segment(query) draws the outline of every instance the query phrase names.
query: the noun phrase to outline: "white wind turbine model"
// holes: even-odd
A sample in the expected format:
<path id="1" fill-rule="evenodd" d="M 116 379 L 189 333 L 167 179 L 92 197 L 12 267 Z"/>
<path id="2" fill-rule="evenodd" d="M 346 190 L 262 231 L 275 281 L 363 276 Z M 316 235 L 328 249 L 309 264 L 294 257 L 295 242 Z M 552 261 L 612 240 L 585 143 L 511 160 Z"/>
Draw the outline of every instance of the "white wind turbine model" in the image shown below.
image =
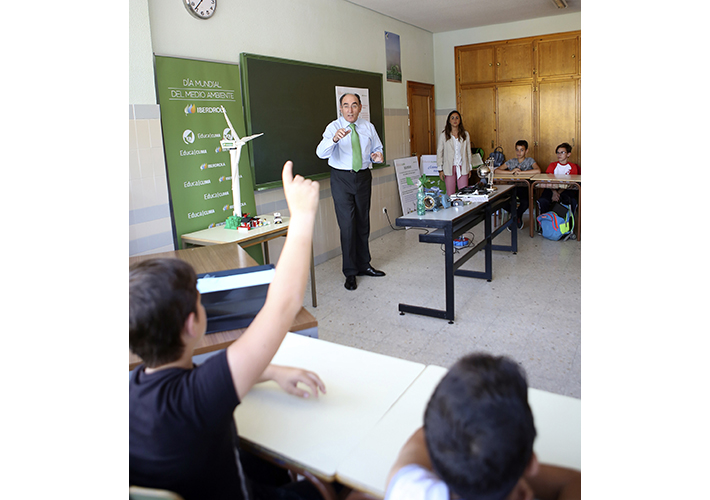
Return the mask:
<path id="1" fill-rule="evenodd" d="M 221 106 L 222 111 L 231 132 L 232 140 L 226 139 L 221 140 L 220 143 L 223 150 L 229 150 L 231 163 L 233 200 L 234 206 L 233 215 L 238 216 L 242 216 L 240 191 L 239 166 L 238 167 L 242 147 L 249 141 L 264 134 L 261 133 L 245 137 L 240 139 L 232 125 L 227 115 L 225 108 Z"/>

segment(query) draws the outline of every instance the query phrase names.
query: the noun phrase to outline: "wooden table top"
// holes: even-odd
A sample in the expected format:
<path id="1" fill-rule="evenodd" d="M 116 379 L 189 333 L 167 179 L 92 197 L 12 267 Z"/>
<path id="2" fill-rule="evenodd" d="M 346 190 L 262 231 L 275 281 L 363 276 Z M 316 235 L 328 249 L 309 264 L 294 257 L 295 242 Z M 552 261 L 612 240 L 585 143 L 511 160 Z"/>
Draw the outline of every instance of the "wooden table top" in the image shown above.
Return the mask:
<path id="1" fill-rule="evenodd" d="M 505 171 L 497 172 L 499 171 L 495 171 L 493 176 L 494 180 L 509 179 L 519 179 L 528 180 L 538 174 L 528 173 L 524 171 L 520 173 L 516 174 Z"/>
<path id="2" fill-rule="evenodd" d="M 266 221 L 268 225 L 251 229 L 248 231 L 241 231 L 233 229 L 228 229 L 224 226 L 219 226 L 184 234 L 181 237 L 183 243 L 206 246 L 237 242 L 245 246 L 251 246 L 243 244 L 251 240 L 255 240 L 264 241 L 284 235 L 288 229 L 290 217 L 282 217 L 283 222 L 279 224 L 274 224 L 274 215 L 266 215 L 257 217 Z"/>
<path id="3" fill-rule="evenodd" d="M 542 173 L 534 176 L 531 180 L 534 181 L 558 181 L 562 182 L 566 181 L 573 182 L 581 182 L 581 175 L 562 175 Z"/>
<path id="4" fill-rule="evenodd" d="M 197 274 L 248 267 L 258 265 L 256 261 L 243 249 L 235 242 L 152 254 L 148 255 L 129 257 L 129 265 L 154 258 L 178 258 L 191 264 Z M 238 329 L 205 335 L 196 347 L 194 354 L 200 354 L 225 348 L 241 335 L 246 329 Z M 305 308 L 301 308 L 290 330 L 297 331 L 317 327 L 318 323 L 314 316 L 308 312 Z M 140 358 L 129 350 L 129 371 L 134 368 L 142 362 Z"/>

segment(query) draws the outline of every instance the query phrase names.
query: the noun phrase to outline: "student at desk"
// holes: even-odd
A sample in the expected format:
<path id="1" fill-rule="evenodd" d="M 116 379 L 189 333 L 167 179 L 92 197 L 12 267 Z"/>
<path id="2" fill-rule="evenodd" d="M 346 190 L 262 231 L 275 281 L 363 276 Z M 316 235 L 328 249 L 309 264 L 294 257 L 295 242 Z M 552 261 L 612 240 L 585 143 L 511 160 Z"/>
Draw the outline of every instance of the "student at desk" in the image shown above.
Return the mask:
<path id="1" fill-rule="evenodd" d="M 558 189 L 544 189 L 540 197 L 537 201 L 540 214 L 549 212 L 554 202 L 559 202 L 566 205 L 572 205 L 573 213 L 578 199 L 578 194 L 576 190 L 562 188 Z M 547 174 L 564 175 L 579 175 L 579 165 L 567 162 L 571 155 L 572 147 L 569 143 L 563 143 L 556 147 L 557 162 L 551 162 L 546 171 Z"/>
<path id="2" fill-rule="evenodd" d="M 528 142 L 524 140 L 520 140 L 515 143 L 516 157 L 507 161 L 496 170 L 502 171 L 506 170 L 513 175 L 523 172 L 533 174 L 537 174 L 541 173 L 540 168 L 533 158 L 526 157 L 528 150 Z M 518 229 L 522 229 L 523 225 L 523 220 L 522 216 L 529 206 L 529 191 L 527 186 L 516 186 L 516 194 L 519 204 L 517 212 L 517 225 Z"/>
<path id="3" fill-rule="evenodd" d="M 205 333 L 207 318 L 196 287 L 196 274 L 190 265 L 179 259 L 154 259 L 141 262 L 131 267 L 129 282 L 129 346 L 145 362 L 131 374 L 129 389 L 129 480 L 131 485 L 171 490 L 186 499 L 241 499 L 302 498 L 318 494 L 309 483 L 294 483 L 278 489 L 251 481 L 245 474 L 236 439 L 236 428 L 233 416 L 235 408 L 254 384 L 272 379 L 289 393 L 301 397 L 318 396 L 318 391 L 325 392 L 324 384 L 316 374 L 300 369 L 271 365 L 271 360 L 301 307 L 308 272 L 315 217 L 319 194 L 318 183 L 292 175 L 292 164 L 289 160 L 284 166 L 282 176 L 285 194 L 291 215 L 288 235 L 263 307 L 243 335 L 227 348 L 195 367 L 192 362 L 193 348 Z M 298 384 L 304 384 L 311 392 L 305 390 Z"/>
<path id="4" fill-rule="evenodd" d="M 427 406 L 424 417 L 424 427 L 417 430 L 404 445 L 388 476 L 385 500 L 448 500 L 456 497 L 469 500 L 532 500 L 533 496 L 541 500 L 581 499 L 581 473 L 570 469 L 539 464 L 533 450 L 533 444 L 536 434 L 532 413 L 527 398 L 527 383 L 520 367 L 511 359 L 483 354 L 473 354 L 463 358 L 456 363 L 438 385 Z"/>

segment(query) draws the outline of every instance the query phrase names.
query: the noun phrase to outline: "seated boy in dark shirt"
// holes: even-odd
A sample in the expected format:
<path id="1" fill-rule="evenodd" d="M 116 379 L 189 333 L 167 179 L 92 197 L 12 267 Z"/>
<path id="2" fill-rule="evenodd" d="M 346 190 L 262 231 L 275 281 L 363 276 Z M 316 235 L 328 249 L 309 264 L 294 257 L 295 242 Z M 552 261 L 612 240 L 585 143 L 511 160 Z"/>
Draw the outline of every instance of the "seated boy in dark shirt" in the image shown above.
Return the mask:
<path id="1" fill-rule="evenodd" d="M 581 473 L 570 469 L 539 464 L 533 451 L 533 444 L 536 434 L 532 413 L 527 400 L 527 384 L 521 368 L 510 359 L 482 354 L 473 354 L 459 360 L 437 386 L 426 408 L 423 428 L 418 429 L 403 447 L 389 474 L 385 500 L 447 500 L 454 498 L 473 500 L 532 500 L 533 496 L 541 500 L 577 499 L 581 497 Z"/>
<path id="2" fill-rule="evenodd" d="M 196 286 L 196 274 L 190 265 L 178 259 L 154 259 L 131 266 L 129 279 L 130 349 L 145 361 L 131 376 L 129 390 L 129 484 L 175 491 L 185 499 L 245 499 L 257 497 L 252 491 L 262 491 L 245 477 L 237 446 L 236 431 L 233 415 L 236 406 L 255 383 L 274 379 L 286 392 L 303 397 L 318 397 L 318 391 L 325 392 L 325 386 L 316 374 L 300 369 L 271 365 L 270 362 L 301 307 L 308 273 L 313 231 L 319 196 L 318 183 L 292 174 L 292 162 L 284 164 L 282 178 L 291 218 L 287 237 L 262 309 L 241 337 L 224 350 L 197 366 L 192 363 L 193 349 L 205 332 L 207 320 Z M 311 392 L 297 385 L 303 383 Z"/>

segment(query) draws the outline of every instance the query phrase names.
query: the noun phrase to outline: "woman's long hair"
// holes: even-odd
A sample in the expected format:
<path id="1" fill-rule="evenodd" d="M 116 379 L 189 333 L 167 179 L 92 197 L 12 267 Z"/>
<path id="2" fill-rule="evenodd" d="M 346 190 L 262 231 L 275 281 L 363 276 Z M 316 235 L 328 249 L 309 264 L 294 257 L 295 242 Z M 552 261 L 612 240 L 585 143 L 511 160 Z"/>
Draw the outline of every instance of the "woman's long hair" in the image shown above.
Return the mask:
<path id="1" fill-rule="evenodd" d="M 450 112 L 447 117 L 446 124 L 444 129 L 444 133 L 447 141 L 451 139 L 451 135 L 452 129 L 450 122 L 450 118 L 454 113 L 458 115 L 460 120 L 458 128 L 459 130 L 459 138 L 462 142 L 467 138 L 467 133 L 464 127 L 463 122 L 461 115 L 458 111 L 454 110 L 454 111 Z"/>

